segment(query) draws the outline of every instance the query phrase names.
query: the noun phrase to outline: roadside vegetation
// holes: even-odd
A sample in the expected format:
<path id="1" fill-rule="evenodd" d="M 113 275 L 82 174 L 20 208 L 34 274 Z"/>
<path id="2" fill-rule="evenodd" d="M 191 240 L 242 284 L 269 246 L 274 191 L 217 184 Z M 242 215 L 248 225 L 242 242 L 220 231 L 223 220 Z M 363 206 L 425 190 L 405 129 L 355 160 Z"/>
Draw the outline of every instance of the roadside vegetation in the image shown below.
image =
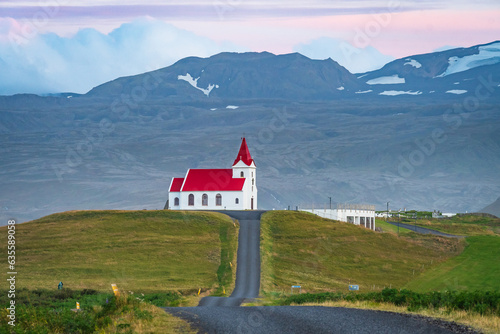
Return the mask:
<path id="1" fill-rule="evenodd" d="M 90 333 L 195 333 L 186 322 L 168 314 L 163 310 L 153 305 L 148 299 L 159 300 L 157 295 L 128 294 L 122 293 L 118 299 L 111 293 L 102 293 L 89 289 L 78 291 L 67 289 L 51 291 L 47 290 L 34 290 L 22 289 L 16 293 L 16 326 L 12 327 L 8 323 L 6 309 L 2 309 L 0 317 L 0 333 L 41 333 L 54 334 L 79 333 L 83 334 Z M 164 304 L 169 298 L 171 303 L 175 304 L 179 297 L 164 295 L 161 299 Z M 0 302 L 4 306 L 8 301 L 5 291 L 1 291 Z M 80 303 L 80 311 L 76 311 L 76 302 Z"/>
<path id="2" fill-rule="evenodd" d="M 237 249 L 238 223 L 223 214 L 203 212 L 159 211 L 78 211 L 55 214 L 33 221 L 16 225 L 16 320 L 18 333 L 164 333 L 189 332 L 189 326 L 181 320 L 169 315 L 157 307 L 174 306 L 195 306 L 202 297 L 209 295 L 229 295 L 234 288 Z M 122 295 L 122 299 L 114 299 L 110 284 L 116 284 Z M 0 305 L 3 313 L 10 300 L 0 297 Z M 11 330 L 3 322 L 6 318 L 2 312 L 1 328 Z M 77 300 L 80 304 L 82 311 L 73 313 Z M 6 227 L 0 227 L 0 234 L 6 237 Z M 57 289 L 60 281 L 64 283 L 62 291 Z M 1 251 L 6 253 L 6 244 L 2 243 Z M 1 296 L 7 296 L 6 292 L 0 290 Z"/>

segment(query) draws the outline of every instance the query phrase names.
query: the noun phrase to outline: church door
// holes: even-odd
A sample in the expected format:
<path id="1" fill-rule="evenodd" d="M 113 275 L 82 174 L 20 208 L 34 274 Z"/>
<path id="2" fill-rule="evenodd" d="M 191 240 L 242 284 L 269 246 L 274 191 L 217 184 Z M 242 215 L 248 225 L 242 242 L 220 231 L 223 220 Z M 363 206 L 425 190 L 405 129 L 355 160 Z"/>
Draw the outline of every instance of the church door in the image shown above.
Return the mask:
<path id="1" fill-rule="evenodd" d="M 254 208 L 254 199 L 252 196 L 251 201 L 251 210 L 255 209 Z"/>

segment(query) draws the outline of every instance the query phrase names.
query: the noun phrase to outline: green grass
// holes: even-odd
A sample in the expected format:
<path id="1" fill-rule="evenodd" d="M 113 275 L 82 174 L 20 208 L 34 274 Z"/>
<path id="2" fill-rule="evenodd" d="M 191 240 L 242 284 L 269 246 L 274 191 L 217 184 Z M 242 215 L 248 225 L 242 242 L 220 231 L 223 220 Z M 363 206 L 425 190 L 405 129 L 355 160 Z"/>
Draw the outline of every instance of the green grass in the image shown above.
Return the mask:
<path id="1" fill-rule="evenodd" d="M 466 239 L 468 244 L 462 254 L 443 263 L 420 275 L 405 286 L 409 289 L 423 292 L 434 290 L 487 290 L 500 291 L 500 237 L 496 236 L 473 236 Z"/>
<path id="2" fill-rule="evenodd" d="M 264 293 L 270 293 L 274 291 L 289 292 L 291 285 L 301 284 L 305 292 L 345 291 L 349 284 L 358 284 L 361 291 L 379 290 L 385 287 L 400 288 L 409 282 L 413 277 L 461 252 L 464 241 L 460 240 L 412 233 L 408 233 L 408 237 L 398 237 L 390 233 L 378 233 L 348 223 L 336 222 L 303 212 L 273 211 L 263 214 L 261 221 L 261 247 L 262 265 L 261 286 Z"/>
<path id="3" fill-rule="evenodd" d="M 179 291 L 184 294 L 195 293 L 200 288 L 204 291 L 212 289 L 215 294 L 224 285 L 227 291 L 232 289 L 235 266 L 231 267 L 229 262 L 234 260 L 236 255 L 238 226 L 228 217 L 222 214 L 214 213 L 167 211 L 144 211 L 79 211 L 56 214 L 33 221 L 16 225 L 16 269 L 18 273 L 17 288 L 38 289 L 56 289 L 59 281 L 63 282 L 65 288 L 78 289 L 92 289 L 105 292 L 111 291 L 111 284 L 115 283 L 121 291 L 132 291 L 138 293 L 147 293 L 173 291 Z M 0 232 L 2 239 L 6 240 L 6 227 L 1 227 Z M 5 254 L 7 245 L 2 242 L 1 251 Z"/>
<path id="4" fill-rule="evenodd" d="M 398 231 L 398 227 L 388 223 L 383 219 L 375 218 L 375 226 L 381 228 L 383 232 L 388 232 L 401 235 L 407 235 L 411 233 L 415 233 L 410 230 L 402 227 L 399 228 L 399 233 Z"/>

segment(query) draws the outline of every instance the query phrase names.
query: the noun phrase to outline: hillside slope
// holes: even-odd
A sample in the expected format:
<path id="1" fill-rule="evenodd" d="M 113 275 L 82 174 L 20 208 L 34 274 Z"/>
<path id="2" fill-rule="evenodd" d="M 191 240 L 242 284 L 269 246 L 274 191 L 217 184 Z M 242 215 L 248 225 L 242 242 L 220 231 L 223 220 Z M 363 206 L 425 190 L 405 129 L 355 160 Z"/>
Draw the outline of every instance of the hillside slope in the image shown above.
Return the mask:
<path id="1" fill-rule="evenodd" d="M 379 290 L 385 287 L 400 288 L 419 274 L 451 257 L 460 253 L 463 248 L 463 241 L 453 239 L 429 236 L 422 236 L 412 233 L 405 238 L 388 233 L 378 233 L 354 225 L 321 218 L 311 214 L 289 211 L 271 211 L 263 215 L 261 222 L 262 234 L 261 250 L 262 258 L 262 288 L 265 292 L 280 291 L 289 292 L 291 285 L 301 285 L 304 292 L 346 291 L 349 284 L 358 284 L 361 291 Z"/>
<path id="2" fill-rule="evenodd" d="M 238 227 L 225 215 L 214 213 L 194 213 L 163 211 L 74 211 L 47 216 L 34 221 L 16 225 L 16 244 L 17 250 L 16 267 L 19 277 L 17 288 L 37 288 L 56 289 L 61 280 L 66 288 L 77 289 L 92 289 L 109 292 L 113 283 L 124 291 L 141 292 L 145 293 L 177 290 L 183 292 L 194 292 L 200 288 L 206 290 L 225 286 L 228 291 L 233 283 L 233 271 L 237 266 L 230 266 L 229 262 L 234 262 L 236 256 Z M 6 227 L 1 227 L 0 231 L 2 236 L 6 236 Z M 6 253 L 6 244 L 2 243 L 2 252 Z"/>
<path id="3" fill-rule="evenodd" d="M 450 260 L 435 267 L 408 283 L 405 287 L 415 291 L 420 291 L 424 292 L 436 290 L 484 290 L 499 291 L 500 269 L 498 262 L 498 255 L 500 251 L 500 237 L 496 236 L 473 236 L 467 238 L 467 246 L 462 254 Z"/>

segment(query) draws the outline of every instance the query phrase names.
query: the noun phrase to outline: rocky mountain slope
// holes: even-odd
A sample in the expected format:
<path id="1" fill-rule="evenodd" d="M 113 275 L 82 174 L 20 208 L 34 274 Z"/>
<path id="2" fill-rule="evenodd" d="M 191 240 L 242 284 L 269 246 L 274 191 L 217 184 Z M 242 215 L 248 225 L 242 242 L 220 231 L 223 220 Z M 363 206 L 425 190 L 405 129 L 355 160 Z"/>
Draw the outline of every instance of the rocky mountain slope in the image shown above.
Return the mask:
<path id="1" fill-rule="evenodd" d="M 482 212 L 492 214 L 498 217 L 500 217 L 500 196 L 496 201 L 491 204 L 487 206 L 481 210 L 479 211 Z"/>
<path id="2" fill-rule="evenodd" d="M 331 195 L 333 202 L 368 203 L 384 208 L 388 200 L 393 208 L 437 209 L 445 212 L 476 211 L 495 200 L 500 193 L 500 72 L 494 44 L 407 57 L 389 64 L 377 71 L 355 76 L 331 60 L 314 61 L 297 54 L 277 56 L 268 53 L 220 54 L 206 59 L 192 58 L 183 59 L 170 67 L 136 76 L 121 78 L 97 87 L 85 95 L 67 93 L 56 96 L 19 95 L 0 98 L 0 187 L 0 218 L 2 222 L 11 217 L 24 221 L 55 212 L 76 209 L 160 209 L 165 205 L 170 177 L 182 176 L 188 168 L 229 168 L 238 149 L 240 137 L 244 135 L 258 167 L 259 207 L 265 209 L 324 205 Z M 465 62 L 469 69 L 457 72 L 455 63 L 464 63 L 463 58 L 482 56 Z M 390 90 L 422 92 L 418 94 L 380 94 Z M 459 94 L 447 93 L 450 87 L 466 91 Z"/>

